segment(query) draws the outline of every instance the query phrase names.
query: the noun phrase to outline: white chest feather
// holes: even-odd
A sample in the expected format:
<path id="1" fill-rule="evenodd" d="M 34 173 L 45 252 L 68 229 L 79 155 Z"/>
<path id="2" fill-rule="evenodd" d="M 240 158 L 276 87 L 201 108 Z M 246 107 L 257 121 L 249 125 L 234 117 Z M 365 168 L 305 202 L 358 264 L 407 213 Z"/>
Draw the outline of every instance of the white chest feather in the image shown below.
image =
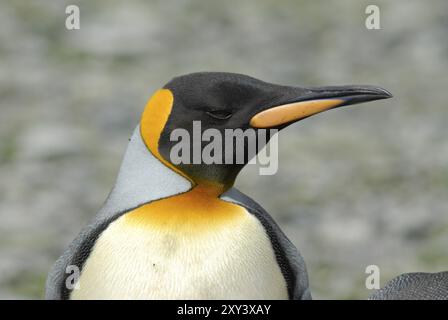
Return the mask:
<path id="1" fill-rule="evenodd" d="M 251 214 L 243 209 L 244 213 L 226 223 L 207 222 L 199 229 L 194 225 L 187 222 L 180 227 L 150 227 L 128 222 L 129 218 L 125 215 L 113 222 L 100 236 L 83 268 L 79 282 L 80 288 L 71 293 L 71 299 L 288 299 L 285 280 L 276 261 L 272 246 L 261 223 Z"/>

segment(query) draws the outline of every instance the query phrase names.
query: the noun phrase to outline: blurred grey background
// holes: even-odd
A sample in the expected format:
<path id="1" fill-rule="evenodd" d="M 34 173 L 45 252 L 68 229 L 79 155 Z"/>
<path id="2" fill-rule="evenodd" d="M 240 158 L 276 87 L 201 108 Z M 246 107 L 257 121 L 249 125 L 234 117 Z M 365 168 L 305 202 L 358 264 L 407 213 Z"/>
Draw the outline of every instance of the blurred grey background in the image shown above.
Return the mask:
<path id="1" fill-rule="evenodd" d="M 266 81 L 294 85 L 370 84 L 383 86 L 395 94 L 393 99 L 331 111 L 300 122 L 280 134 L 280 169 L 276 176 L 259 176 L 257 166 L 248 166 L 238 179 L 237 186 L 260 203 L 269 211 L 302 253 L 307 263 L 313 295 L 319 299 L 365 299 L 370 293 L 365 287 L 365 267 L 374 263 L 381 268 L 381 284 L 403 272 L 448 270 L 448 110 L 447 106 L 448 64 L 448 1 L 273 1 L 96 1 L 37 1 L 1 1 L 0 9 L 0 298 L 41 298 L 47 272 L 58 256 L 101 206 L 113 184 L 130 135 L 150 95 L 174 76 L 195 71 L 223 71 L 244 73 Z M 81 30 L 68 31 L 65 27 L 65 6 L 78 4 L 81 11 Z M 377 4 L 381 10 L 381 30 L 366 30 L 364 23 L 367 4 Z"/>

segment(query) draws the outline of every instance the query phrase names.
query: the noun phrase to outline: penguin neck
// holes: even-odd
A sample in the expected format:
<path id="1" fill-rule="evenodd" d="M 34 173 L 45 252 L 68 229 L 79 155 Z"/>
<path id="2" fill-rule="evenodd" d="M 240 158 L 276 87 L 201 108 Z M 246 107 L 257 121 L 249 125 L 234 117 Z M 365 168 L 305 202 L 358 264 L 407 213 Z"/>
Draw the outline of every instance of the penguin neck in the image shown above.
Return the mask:
<path id="1" fill-rule="evenodd" d="M 190 181 L 167 167 L 149 152 L 140 135 L 140 127 L 137 126 L 131 138 L 126 152 L 114 187 L 102 208 L 98 214 L 99 217 L 108 217 L 120 212 L 124 212 L 150 202 L 188 192 L 192 189 L 193 185 Z"/>
<path id="2" fill-rule="evenodd" d="M 159 230 L 180 236 L 192 236 L 201 235 L 211 230 L 227 228 L 231 224 L 235 225 L 240 223 L 245 216 L 246 211 L 241 206 L 222 199 L 220 196 L 226 190 L 223 185 L 208 181 L 202 181 L 192 186 L 188 191 L 159 199 L 138 207 L 130 212 L 125 217 L 125 221 L 134 226 L 147 228 L 147 230 Z"/>
<path id="3" fill-rule="evenodd" d="M 197 204 L 204 204 L 219 198 L 225 191 L 232 187 L 233 183 L 223 184 L 208 180 L 203 180 L 197 179 L 195 181 L 180 174 L 164 164 L 149 151 L 142 139 L 139 126 L 137 126 L 131 138 L 126 152 L 114 187 L 105 203 L 98 214 L 98 218 L 110 217 L 120 212 L 125 212 L 149 203 L 166 198 L 175 198 L 183 194 L 190 199 L 194 198 L 202 200 Z"/>
<path id="4" fill-rule="evenodd" d="M 187 192 L 206 198 L 219 198 L 221 194 L 228 190 L 231 186 L 229 187 L 222 184 L 211 181 L 199 181 Z"/>
<path id="5" fill-rule="evenodd" d="M 205 193 L 211 197 L 219 197 L 233 187 L 237 177 L 243 166 L 239 165 L 238 167 L 235 166 L 214 164 L 180 165 L 175 166 L 169 162 L 167 169 L 171 169 L 172 166 L 174 171 L 192 183 L 192 188 Z"/>
<path id="6" fill-rule="evenodd" d="M 187 171 L 185 167 L 181 167 L 173 165 L 170 161 L 165 158 L 158 152 L 155 154 L 151 152 L 164 166 L 168 170 L 177 175 L 181 178 L 188 180 L 191 184 L 191 189 L 187 192 L 191 192 L 196 195 L 200 195 L 203 197 L 214 198 L 218 198 L 233 186 L 237 175 L 228 175 L 225 179 L 219 180 L 209 179 L 211 178 L 202 176 L 196 172 L 196 174 L 190 174 L 188 169 Z"/>

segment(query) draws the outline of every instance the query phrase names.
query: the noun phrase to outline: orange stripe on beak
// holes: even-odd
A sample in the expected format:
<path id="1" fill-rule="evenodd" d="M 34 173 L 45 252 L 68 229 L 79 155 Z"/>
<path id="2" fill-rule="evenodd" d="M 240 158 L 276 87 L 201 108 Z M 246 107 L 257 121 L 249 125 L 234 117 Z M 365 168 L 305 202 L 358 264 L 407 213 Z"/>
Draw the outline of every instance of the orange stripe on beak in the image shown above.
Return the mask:
<path id="1" fill-rule="evenodd" d="M 346 100 L 338 99 L 321 99 L 317 100 L 313 100 L 291 103 L 270 108 L 259 113 L 252 117 L 250 121 L 250 125 L 255 128 L 271 128 L 291 122 L 296 121 L 330 109 L 343 104 Z"/>

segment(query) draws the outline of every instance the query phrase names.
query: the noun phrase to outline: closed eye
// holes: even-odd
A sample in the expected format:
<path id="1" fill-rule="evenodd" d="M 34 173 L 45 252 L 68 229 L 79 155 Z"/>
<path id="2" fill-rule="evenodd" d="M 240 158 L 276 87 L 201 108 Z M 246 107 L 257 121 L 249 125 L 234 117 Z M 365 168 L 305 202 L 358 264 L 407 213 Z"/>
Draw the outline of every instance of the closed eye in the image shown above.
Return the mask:
<path id="1" fill-rule="evenodd" d="M 215 110 L 213 111 L 207 111 L 206 113 L 210 116 L 216 119 L 221 120 L 225 120 L 229 119 L 232 115 L 232 113 L 224 110 Z"/>

